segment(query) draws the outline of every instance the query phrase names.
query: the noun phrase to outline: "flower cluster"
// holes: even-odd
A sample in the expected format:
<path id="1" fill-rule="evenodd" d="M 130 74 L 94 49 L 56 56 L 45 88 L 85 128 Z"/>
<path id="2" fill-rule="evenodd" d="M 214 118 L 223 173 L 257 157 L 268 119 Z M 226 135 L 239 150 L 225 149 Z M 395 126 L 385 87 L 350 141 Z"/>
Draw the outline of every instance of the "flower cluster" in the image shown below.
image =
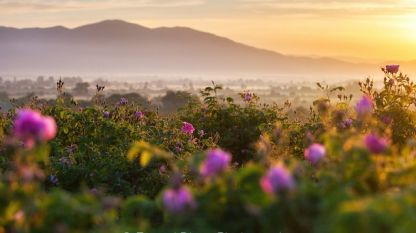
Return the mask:
<path id="1" fill-rule="evenodd" d="M 183 125 L 181 129 L 182 132 L 188 134 L 188 135 L 192 135 L 193 134 L 195 130 L 194 126 L 190 123 L 186 122 L 183 122 Z"/>

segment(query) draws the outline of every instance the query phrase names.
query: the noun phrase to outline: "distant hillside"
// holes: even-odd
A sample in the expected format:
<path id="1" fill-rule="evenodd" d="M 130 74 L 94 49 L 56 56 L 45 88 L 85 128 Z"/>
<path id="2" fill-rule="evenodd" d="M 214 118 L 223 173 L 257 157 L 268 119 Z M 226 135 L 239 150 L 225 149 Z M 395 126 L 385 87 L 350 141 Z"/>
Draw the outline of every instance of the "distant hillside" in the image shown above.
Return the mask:
<path id="1" fill-rule="evenodd" d="M 329 74 L 333 73 L 360 74 L 364 76 L 369 72 L 374 70 L 374 66 L 350 63 L 334 59 L 286 56 L 275 52 L 259 49 L 239 43 L 226 38 L 184 27 L 176 27 L 170 28 L 164 27 L 152 29 L 118 20 L 110 20 L 70 29 L 61 26 L 48 28 L 30 28 L 20 29 L 4 27 L 0 27 L 0 69 L 2 73 L 59 72 L 78 74 L 89 73 L 105 74 L 118 73 L 138 73 L 167 74 L 171 73 L 188 74 L 242 73 L 249 74 L 294 74 L 298 75 L 309 74 Z"/>

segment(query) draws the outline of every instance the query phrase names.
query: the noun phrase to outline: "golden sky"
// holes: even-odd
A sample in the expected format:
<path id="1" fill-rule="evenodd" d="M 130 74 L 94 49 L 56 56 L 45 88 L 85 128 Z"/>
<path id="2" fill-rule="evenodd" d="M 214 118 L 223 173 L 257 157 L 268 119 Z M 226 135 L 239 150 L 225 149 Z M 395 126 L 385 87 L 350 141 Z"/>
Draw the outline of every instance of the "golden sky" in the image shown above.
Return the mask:
<path id="1" fill-rule="evenodd" d="M 359 61 L 416 60 L 416 0 L 269 0 L 18 0 L 14 1 L 6 0 L 0 0 L 0 24 L 5 26 L 22 27 L 42 27 L 58 25 L 73 27 L 107 19 L 121 19 L 150 27 L 169 26 L 185 26 L 200 30 L 209 32 L 257 47 L 272 50 L 286 54 L 316 56 L 327 56 Z"/>

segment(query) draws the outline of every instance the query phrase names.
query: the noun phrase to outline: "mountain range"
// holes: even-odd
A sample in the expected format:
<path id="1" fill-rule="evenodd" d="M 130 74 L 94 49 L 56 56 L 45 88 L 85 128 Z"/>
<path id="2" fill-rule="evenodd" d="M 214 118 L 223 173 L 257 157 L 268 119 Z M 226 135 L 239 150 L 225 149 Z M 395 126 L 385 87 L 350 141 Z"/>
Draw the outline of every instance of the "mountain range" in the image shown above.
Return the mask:
<path id="1" fill-rule="evenodd" d="M 184 27 L 169 27 L 149 28 L 119 20 L 108 20 L 70 29 L 65 27 L 59 26 L 47 28 L 22 28 L 0 27 L 0 67 L 1 73 L 43 73 L 88 74 L 234 74 L 277 74 L 281 75 L 332 74 L 358 74 L 365 76 L 380 67 L 372 64 L 353 63 L 330 58 L 318 58 L 291 56 L 268 50 L 261 49 L 250 46 L 216 35 Z M 416 62 L 409 62 L 408 66 L 413 66 Z"/>

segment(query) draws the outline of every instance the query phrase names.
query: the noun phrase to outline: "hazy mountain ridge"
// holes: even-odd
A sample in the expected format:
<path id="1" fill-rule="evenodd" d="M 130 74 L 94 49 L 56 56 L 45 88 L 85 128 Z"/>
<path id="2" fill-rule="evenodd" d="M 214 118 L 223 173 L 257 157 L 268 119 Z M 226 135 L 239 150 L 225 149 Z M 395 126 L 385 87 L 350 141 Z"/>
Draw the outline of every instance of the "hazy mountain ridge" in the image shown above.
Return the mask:
<path id="1" fill-rule="evenodd" d="M 161 27 L 153 29 L 118 20 L 108 20 L 97 23 L 90 24 L 71 29 L 60 26 L 45 28 L 31 28 L 19 29 L 7 27 L 0 27 L 0 69 L 4 72 L 14 73 L 23 72 L 61 72 L 77 74 L 88 73 L 148 73 L 155 74 L 178 73 L 184 74 L 191 73 L 245 73 L 268 74 L 324 74 L 341 72 L 346 73 L 360 73 L 364 75 L 373 70 L 373 66 L 362 64 L 356 64 L 328 58 L 315 58 L 288 56 L 275 52 L 256 48 L 236 42 L 226 38 L 184 27 Z"/>

